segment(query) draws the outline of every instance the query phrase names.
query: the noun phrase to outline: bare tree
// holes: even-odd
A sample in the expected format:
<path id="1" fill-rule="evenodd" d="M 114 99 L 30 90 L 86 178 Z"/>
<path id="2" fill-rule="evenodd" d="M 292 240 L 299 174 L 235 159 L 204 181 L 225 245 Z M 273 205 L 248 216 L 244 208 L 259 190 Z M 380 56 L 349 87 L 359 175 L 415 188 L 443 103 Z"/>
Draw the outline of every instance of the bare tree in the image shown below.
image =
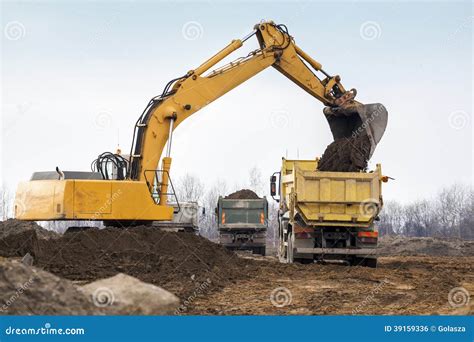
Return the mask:
<path id="1" fill-rule="evenodd" d="M 204 192 L 204 185 L 199 178 L 195 176 L 190 174 L 186 174 L 181 178 L 177 181 L 176 188 L 177 196 L 180 201 L 198 202 L 202 199 Z"/>
<path id="2" fill-rule="evenodd" d="M 440 224 L 440 234 L 443 236 L 452 236 L 461 237 L 461 223 L 472 211 L 472 189 L 469 188 L 460 184 L 456 184 L 442 189 L 437 196 L 435 204 L 436 208 L 437 218 Z"/>
<path id="3" fill-rule="evenodd" d="M 279 231 L 278 233 L 279 225 L 279 218 L 278 216 L 279 204 L 269 198 L 268 213 L 268 217 L 267 240 L 267 245 L 270 245 L 275 248 L 277 246 L 279 239 Z"/>
<path id="4" fill-rule="evenodd" d="M 200 230 L 201 234 L 209 239 L 213 240 L 217 239 L 218 235 L 217 228 L 217 219 L 215 211 L 216 209 L 219 196 L 225 196 L 227 192 L 228 187 L 225 181 L 221 180 L 217 180 L 208 190 L 203 198 L 203 202 L 202 204 L 205 210 L 205 216 L 204 214 L 200 223 Z"/>
<path id="5" fill-rule="evenodd" d="M 382 212 L 379 216 L 380 220 L 378 224 L 380 234 L 383 235 L 403 234 L 402 228 L 404 221 L 404 210 L 403 206 L 399 203 L 395 201 L 387 201 L 384 205 Z"/>
<path id="6" fill-rule="evenodd" d="M 401 234 L 411 236 L 430 236 L 453 237 L 465 239 L 474 239 L 474 194 L 472 186 L 459 184 L 454 185 L 444 188 L 432 199 L 421 200 L 408 204 L 403 205 L 395 201 L 388 201 L 385 205 L 380 216 L 379 231 L 383 234 Z"/>
<path id="7" fill-rule="evenodd" d="M 5 187 L 1 187 L 0 190 L 0 205 L 1 217 L 2 221 L 6 220 L 13 217 L 14 216 L 13 209 L 14 196 L 13 195 L 9 189 Z"/>
<path id="8" fill-rule="evenodd" d="M 260 196 L 262 196 L 264 192 L 264 183 L 261 171 L 260 170 L 256 165 L 249 170 L 249 183 L 251 190 L 252 190 Z"/>

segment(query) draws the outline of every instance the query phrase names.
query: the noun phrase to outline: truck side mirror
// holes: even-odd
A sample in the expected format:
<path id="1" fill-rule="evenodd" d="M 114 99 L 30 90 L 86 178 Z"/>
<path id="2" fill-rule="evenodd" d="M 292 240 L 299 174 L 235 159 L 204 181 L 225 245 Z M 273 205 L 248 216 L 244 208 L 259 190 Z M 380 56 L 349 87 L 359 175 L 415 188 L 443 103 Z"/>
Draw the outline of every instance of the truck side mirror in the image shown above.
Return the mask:
<path id="1" fill-rule="evenodd" d="M 277 195 L 276 187 L 276 176 L 274 175 L 273 174 L 270 178 L 270 193 L 272 197 Z"/>

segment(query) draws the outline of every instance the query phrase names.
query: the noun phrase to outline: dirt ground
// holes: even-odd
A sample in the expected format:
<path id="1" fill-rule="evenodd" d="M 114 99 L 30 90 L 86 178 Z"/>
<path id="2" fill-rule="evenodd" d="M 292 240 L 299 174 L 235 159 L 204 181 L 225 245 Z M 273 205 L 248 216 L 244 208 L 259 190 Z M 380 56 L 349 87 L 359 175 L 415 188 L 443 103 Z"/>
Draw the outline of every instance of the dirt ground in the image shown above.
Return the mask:
<path id="1" fill-rule="evenodd" d="M 474 263 L 474 242 L 451 239 L 384 237 L 380 242 L 379 268 L 350 267 L 331 264 L 313 264 L 307 265 L 279 263 L 275 256 L 254 256 L 248 253 L 236 254 L 204 238 L 188 233 L 163 232 L 151 227 L 136 227 L 128 229 L 90 229 L 48 238 L 49 234 L 37 233 L 40 227 L 34 226 L 30 229 L 18 229 L 18 223 L 12 222 L 16 228 L 0 232 L 0 256 L 18 261 L 28 252 L 33 258 L 33 266 L 79 285 L 123 273 L 133 276 L 142 281 L 159 286 L 177 295 L 183 304 L 179 314 L 207 314 L 216 315 L 259 314 L 473 314 L 474 276 L 472 270 Z M 29 291 L 41 290 L 32 286 Z"/>
<path id="2" fill-rule="evenodd" d="M 199 315 L 322 315 L 355 314 L 366 315 L 370 314 L 393 315 L 449 314 L 474 314 L 473 306 L 469 307 L 464 305 L 459 308 L 451 306 L 447 298 L 451 290 L 461 286 L 474 295 L 474 276 L 472 272 L 474 257 L 438 257 L 408 256 L 406 257 L 381 257 L 378 269 L 359 267 L 350 267 L 335 265 L 284 265 L 269 257 L 261 258 L 261 266 L 252 278 L 226 287 L 221 291 L 197 298 L 189 313 Z"/>

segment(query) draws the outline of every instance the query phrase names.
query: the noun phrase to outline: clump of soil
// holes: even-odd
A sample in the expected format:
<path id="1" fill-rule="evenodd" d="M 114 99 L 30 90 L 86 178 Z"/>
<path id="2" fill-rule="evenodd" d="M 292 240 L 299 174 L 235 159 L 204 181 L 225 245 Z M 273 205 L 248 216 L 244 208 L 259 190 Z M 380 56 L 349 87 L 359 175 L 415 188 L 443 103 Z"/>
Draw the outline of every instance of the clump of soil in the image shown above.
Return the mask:
<path id="1" fill-rule="evenodd" d="M 366 171 L 370 153 L 371 145 L 367 134 L 359 134 L 346 138 L 338 139 L 328 145 L 325 151 L 319 161 L 318 166 L 319 171 L 351 172 Z"/>
<path id="2" fill-rule="evenodd" d="M 431 237 L 416 237 L 394 236 L 384 236 L 379 239 L 378 252 L 379 255 L 395 256 L 400 255 L 418 255 L 441 256 L 474 256 L 474 241 L 470 241 L 451 238 L 452 239 L 443 239 Z"/>
<path id="3" fill-rule="evenodd" d="M 260 199 L 260 198 L 256 193 L 251 190 L 247 189 L 243 189 L 238 191 L 237 191 L 225 197 L 227 199 Z"/>
<path id="4" fill-rule="evenodd" d="M 206 292 L 212 288 L 219 288 L 246 276 L 249 267 L 248 262 L 238 258 L 234 253 L 202 237 L 189 233 L 164 232 L 152 227 L 141 226 L 128 229 L 111 228 L 101 229 L 93 229 L 66 234 L 58 239 L 51 240 L 39 240 L 39 255 L 36 259 L 36 265 L 57 275 L 71 280 L 90 281 L 116 275 L 118 273 L 125 273 L 148 283 L 160 286 L 176 295 L 182 299 L 191 295 L 206 282 Z"/>
<path id="5" fill-rule="evenodd" d="M 45 229 L 40 226 L 35 222 L 31 221 L 22 221 L 14 219 L 9 219 L 5 221 L 0 221 L 0 239 L 3 239 L 9 236 L 21 233 L 27 232 L 36 232 L 38 238 L 43 239 L 57 238 L 60 235 L 55 232 Z"/>
<path id="6" fill-rule="evenodd" d="M 34 230 L 25 230 L 20 232 L 7 235 L 0 239 L 0 255 L 4 257 L 22 257 L 26 254 L 29 253 L 34 257 L 38 255 L 39 251 L 39 246 L 37 234 Z"/>
<path id="7" fill-rule="evenodd" d="M 59 237 L 57 233 L 44 229 L 34 222 L 25 221 L 21 221 L 13 219 L 5 220 L 0 222 L 0 255 L 7 257 L 23 257 L 26 253 L 30 253 L 33 257 L 37 256 L 39 249 L 38 239 L 50 239 Z"/>
<path id="8" fill-rule="evenodd" d="M 29 315 L 87 315 L 100 313 L 99 308 L 94 306 L 82 292 L 78 291 L 76 287 L 69 281 L 58 277 L 34 267 L 29 267 L 15 261 L 4 260 L 0 262 L 0 314 Z"/>

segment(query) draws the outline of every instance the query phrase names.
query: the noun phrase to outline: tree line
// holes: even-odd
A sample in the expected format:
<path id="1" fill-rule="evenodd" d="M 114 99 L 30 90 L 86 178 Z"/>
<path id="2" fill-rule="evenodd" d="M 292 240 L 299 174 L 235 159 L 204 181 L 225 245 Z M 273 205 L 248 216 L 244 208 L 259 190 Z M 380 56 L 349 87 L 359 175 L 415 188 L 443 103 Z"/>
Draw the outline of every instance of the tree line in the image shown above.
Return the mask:
<path id="1" fill-rule="evenodd" d="M 472 186 L 461 184 L 454 184 L 440 190 L 433 198 L 418 200 L 407 204 L 403 204 L 395 200 L 390 200 L 385 203 L 380 216 L 380 221 L 377 223 L 380 235 L 401 235 L 417 237 L 450 237 L 473 240 L 474 236 L 474 194 Z"/>

